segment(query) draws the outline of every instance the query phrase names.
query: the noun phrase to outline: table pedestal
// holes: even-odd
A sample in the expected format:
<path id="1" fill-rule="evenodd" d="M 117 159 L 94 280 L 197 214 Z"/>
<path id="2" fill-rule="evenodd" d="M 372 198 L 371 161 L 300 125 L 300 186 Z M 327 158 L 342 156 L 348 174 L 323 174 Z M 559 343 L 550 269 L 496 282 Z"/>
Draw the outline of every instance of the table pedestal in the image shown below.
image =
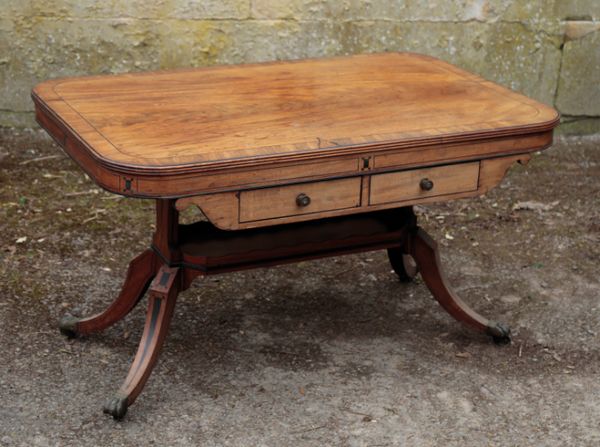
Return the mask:
<path id="1" fill-rule="evenodd" d="M 122 290 L 117 298 L 105 311 L 88 318 L 63 317 L 60 324 L 61 332 L 70 337 L 98 332 L 112 325 L 127 315 L 148 291 L 149 296 L 145 327 L 136 355 L 126 378 L 116 395 L 107 402 L 103 410 L 117 419 L 122 419 L 130 406 L 141 392 L 152 371 L 167 333 L 178 294 L 189 287 L 195 277 L 199 276 L 319 258 L 387 248 L 391 264 L 401 281 L 410 281 L 418 271 L 432 294 L 445 310 L 457 320 L 478 331 L 489 335 L 498 344 L 510 343 L 510 331 L 507 326 L 484 318 L 466 305 L 451 289 L 442 273 L 437 245 L 425 231 L 417 226 L 416 218 L 411 207 L 250 230 L 230 231 L 219 230 L 207 221 L 180 226 L 174 200 L 160 199 L 157 203 L 157 222 L 152 247 L 131 261 Z"/>

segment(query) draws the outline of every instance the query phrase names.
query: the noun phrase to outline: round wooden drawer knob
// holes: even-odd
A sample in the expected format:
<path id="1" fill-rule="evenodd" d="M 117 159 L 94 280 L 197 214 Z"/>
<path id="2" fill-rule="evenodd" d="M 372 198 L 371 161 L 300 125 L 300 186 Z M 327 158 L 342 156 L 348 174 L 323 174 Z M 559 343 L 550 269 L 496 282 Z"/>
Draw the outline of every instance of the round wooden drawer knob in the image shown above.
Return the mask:
<path id="1" fill-rule="evenodd" d="M 303 193 L 300 193 L 296 198 L 296 204 L 300 207 L 304 207 L 309 205 L 311 201 L 310 197 L 307 195 Z"/>
<path id="2" fill-rule="evenodd" d="M 425 191 L 429 191 L 433 189 L 434 185 L 433 181 L 432 181 L 427 178 L 423 178 L 420 182 L 420 188 Z"/>

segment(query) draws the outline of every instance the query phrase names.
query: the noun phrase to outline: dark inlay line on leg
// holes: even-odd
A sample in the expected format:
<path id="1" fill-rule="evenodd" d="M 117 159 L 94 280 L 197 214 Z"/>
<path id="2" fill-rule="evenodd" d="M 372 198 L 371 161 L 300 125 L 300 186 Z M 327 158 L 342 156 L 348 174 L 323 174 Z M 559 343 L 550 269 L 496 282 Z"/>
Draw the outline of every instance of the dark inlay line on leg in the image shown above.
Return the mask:
<path id="1" fill-rule="evenodd" d="M 143 363 L 146 356 L 149 348 L 152 344 L 152 341 L 156 327 L 156 323 L 159 315 L 162 303 L 162 299 L 155 299 L 153 305 L 151 320 L 147 338 L 144 346 L 140 360 L 137 365 L 135 370 L 131 377 L 134 378 Z"/>
<path id="2" fill-rule="evenodd" d="M 162 286 L 166 286 L 170 277 L 170 273 L 168 272 L 162 272 L 162 275 L 159 284 Z"/>

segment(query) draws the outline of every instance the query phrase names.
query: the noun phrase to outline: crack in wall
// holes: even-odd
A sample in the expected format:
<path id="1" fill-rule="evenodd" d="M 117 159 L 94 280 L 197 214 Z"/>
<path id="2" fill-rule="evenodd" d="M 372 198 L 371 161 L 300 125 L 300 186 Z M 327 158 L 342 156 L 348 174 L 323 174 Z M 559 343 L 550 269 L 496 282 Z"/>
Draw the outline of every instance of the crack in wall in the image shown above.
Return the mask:
<path id="1" fill-rule="evenodd" d="M 558 70 L 556 78 L 556 85 L 553 97 L 553 105 L 556 109 L 556 107 L 559 91 L 559 89 L 562 71 L 563 62 L 564 54 L 564 47 L 565 43 L 563 37 L 563 42 L 561 43 L 559 47 L 560 51 L 560 57 L 558 66 L 557 70 Z"/>

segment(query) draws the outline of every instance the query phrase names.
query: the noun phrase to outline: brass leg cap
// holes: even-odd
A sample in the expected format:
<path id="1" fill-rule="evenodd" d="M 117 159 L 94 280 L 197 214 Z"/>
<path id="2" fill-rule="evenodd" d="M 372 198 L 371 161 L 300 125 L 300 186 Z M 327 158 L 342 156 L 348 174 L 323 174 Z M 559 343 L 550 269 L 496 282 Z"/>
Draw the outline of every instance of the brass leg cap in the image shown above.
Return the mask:
<path id="1" fill-rule="evenodd" d="M 492 323 L 488 328 L 487 332 L 492 338 L 495 344 L 500 345 L 505 345 L 510 344 L 511 340 L 511 333 L 510 328 L 506 325 L 502 323 Z"/>
<path id="2" fill-rule="evenodd" d="M 74 338 L 78 336 L 77 329 L 77 324 L 79 319 L 70 315 L 65 315 L 60 321 L 59 325 L 59 329 L 61 333 L 69 338 Z"/>
<path id="3" fill-rule="evenodd" d="M 122 420 L 126 414 L 128 409 L 128 401 L 127 397 L 115 396 L 107 401 L 103 408 L 103 412 L 112 416 L 116 420 Z"/>

